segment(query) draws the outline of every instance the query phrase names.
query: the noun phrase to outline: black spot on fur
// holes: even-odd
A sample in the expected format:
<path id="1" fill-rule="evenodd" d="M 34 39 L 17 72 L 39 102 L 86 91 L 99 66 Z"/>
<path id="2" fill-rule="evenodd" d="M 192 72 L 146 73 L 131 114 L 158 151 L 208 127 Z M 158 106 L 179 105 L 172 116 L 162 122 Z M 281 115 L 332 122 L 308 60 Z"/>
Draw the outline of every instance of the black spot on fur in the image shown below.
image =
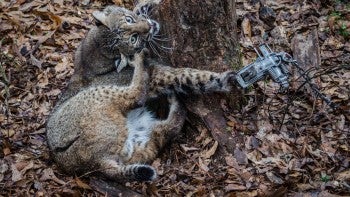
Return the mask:
<path id="1" fill-rule="evenodd" d="M 190 86 L 193 85 L 193 84 L 190 78 L 188 76 L 186 79 L 186 84 Z"/>
<path id="2" fill-rule="evenodd" d="M 193 90 L 188 86 L 186 85 L 181 85 L 181 88 L 184 92 L 189 93 Z"/>
<path id="3" fill-rule="evenodd" d="M 134 172 L 135 172 L 135 178 L 139 181 L 150 181 L 154 178 L 156 174 L 154 170 L 150 167 L 146 166 L 139 166 L 141 167 L 137 167 Z"/>
<path id="4" fill-rule="evenodd" d="M 174 78 L 176 84 L 179 85 L 180 83 L 179 79 L 176 77 L 175 76 L 175 80 Z"/>
<path id="5" fill-rule="evenodd" d="M 158 83 L 159 86 L 164 86 L 164 82 L 165 83 L 163 79 L 161 79 Z"/>
<path id="6" fill-rule="evenodd" d="M 214 80 L 214 76 L 212 75 L 210 75 L 210 81 L 213 81 Z"/>
<path id="7" fill-rule="evenodd" d="M 223 86 L 223 84 L 219 78 L 217 79 L 216 80 L 218 85 L 221 89 Z"/>
<path id="8" fill-rule="evenodd" d="M 198 83 L 198 84 L 200 88 L 201 91 L 204 92 L 205 92 L 205 84 L 201 82 Z"/>
<path id="9" fill-rule="evenodd" d="M 199 81 L 201 80 L 199 79 L 201 79 L 199 74 L 196 75 L 196 80 Z"/>

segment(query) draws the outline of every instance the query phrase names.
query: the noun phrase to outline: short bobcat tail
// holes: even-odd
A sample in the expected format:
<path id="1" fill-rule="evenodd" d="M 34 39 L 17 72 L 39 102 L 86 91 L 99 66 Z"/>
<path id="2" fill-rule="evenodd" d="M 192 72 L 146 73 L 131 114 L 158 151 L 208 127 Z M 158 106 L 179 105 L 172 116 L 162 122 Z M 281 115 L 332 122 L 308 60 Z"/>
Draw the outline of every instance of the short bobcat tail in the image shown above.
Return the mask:
<path id="1" fill-rule="evenodd" d="M 156 179 L 157 175 L 155 169 L 149 165 L 138 164 L 122 165 L 118 164 L 114 161 L 112 162 L 105 163 L 108 164 L 104 166 L 104 170 L 101 171 L 107 176 L 107 177 L 112 179 L 119 180 L 124 179 L 134 181 L 151 181 L 155 179 Z"/>

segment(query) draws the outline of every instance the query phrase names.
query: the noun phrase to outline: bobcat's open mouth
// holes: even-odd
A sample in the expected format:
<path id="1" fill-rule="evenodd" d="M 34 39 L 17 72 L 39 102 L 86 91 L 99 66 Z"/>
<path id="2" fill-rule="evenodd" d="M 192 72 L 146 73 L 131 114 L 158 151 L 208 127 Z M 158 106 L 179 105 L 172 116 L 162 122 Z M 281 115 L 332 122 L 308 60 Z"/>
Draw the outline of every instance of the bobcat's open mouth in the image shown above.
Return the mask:
<path id="1" fill-rule="evenodd" d="M 156 22 L 156 21 L 149 19 L 147 19 L 148 22 L 151 28 L 150 27 L 149 35 L 147 37 L 147 41 L 149 41 L 153 40 L 153 37 L 159 33 L 160 27 L 159 23 Z"/>

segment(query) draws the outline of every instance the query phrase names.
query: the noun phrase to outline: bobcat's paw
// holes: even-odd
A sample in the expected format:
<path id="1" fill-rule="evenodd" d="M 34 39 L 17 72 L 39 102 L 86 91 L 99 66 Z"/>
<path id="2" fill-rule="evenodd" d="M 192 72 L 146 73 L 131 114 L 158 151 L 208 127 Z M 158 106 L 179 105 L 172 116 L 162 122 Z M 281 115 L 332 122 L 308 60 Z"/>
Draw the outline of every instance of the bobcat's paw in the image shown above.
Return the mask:
<path id="1" fill-rule="evenodd" d="M 134 66 L 133 67 L 137 66 L 141 64 L 143 64 L 143 62 L 145 58 L 149 53 L 149 50 L 145 48 L 143 49 L 138 53 L 135 53 L 133 57 L 129 57 L 129 62 L 130 66 Z"/>
<path id="2" fill-rule="evenodd" d="M 221 78 L 222 84 L 222 90 L 225 91 L 230 91 L 232 90 L 235 85 L 236 87 L 236 72 L 232 71 L 227 71 L 225 72 L 224 72 L 220 78 Z"/>

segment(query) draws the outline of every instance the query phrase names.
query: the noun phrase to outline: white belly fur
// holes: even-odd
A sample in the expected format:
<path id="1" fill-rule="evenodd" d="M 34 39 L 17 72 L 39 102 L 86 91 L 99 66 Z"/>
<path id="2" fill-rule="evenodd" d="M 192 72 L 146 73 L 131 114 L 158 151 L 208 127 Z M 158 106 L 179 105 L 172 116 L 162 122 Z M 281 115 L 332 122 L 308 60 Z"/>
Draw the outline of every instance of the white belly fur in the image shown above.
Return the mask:
<path id="1" fill-rule="evenodd" d="M 150 138 L 150 135 L 154 125 L 156 119 L 155 119 L 153 114 L 144 107 L 140 107 L 131 111 L 127 114 L 127 120 L 128 136 L 123 148 L 123 152 L 126 153 L 127 157 L 131 157 L 134 151 L 134 147 L 139 145 L 142 149 L 146 145 Z"/>

